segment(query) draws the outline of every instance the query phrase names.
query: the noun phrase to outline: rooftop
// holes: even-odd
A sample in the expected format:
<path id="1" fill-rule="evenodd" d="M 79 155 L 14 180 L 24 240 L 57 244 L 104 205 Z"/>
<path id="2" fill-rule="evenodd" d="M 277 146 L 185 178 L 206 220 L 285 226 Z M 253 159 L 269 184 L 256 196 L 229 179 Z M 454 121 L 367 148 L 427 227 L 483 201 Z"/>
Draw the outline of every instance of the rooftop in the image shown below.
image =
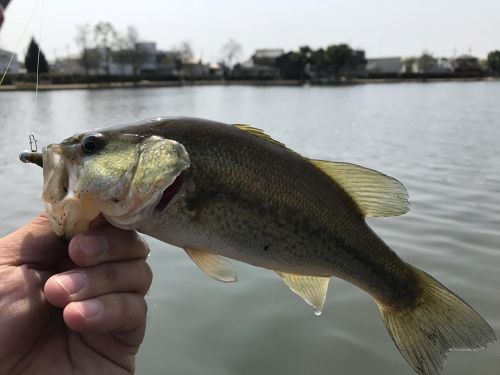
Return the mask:
<path id="1" fill-rule="evenodd" d="M 257 58 L 277 58 L 283 55 L 284 54 L 284 50 L 283 49 L 279 49 L 275 48 L 277 49 L 257 49 L 255 52 L 254 57 Z"/>

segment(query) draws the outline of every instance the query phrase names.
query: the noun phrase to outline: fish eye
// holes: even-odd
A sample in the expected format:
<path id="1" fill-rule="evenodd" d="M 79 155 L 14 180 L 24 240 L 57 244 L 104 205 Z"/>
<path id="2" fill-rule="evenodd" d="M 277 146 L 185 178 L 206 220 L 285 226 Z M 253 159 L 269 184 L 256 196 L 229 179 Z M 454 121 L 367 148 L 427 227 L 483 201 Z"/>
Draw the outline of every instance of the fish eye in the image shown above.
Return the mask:
<path id="1" fill-rule="evenodd" d="M 101 134 L 92 134 L 87 136 L 82 140 L 82 141 L 81 147 L 83 152 L 89 154 L 91 154 L 99 151 L 103 148 L 105 143 Z"/>

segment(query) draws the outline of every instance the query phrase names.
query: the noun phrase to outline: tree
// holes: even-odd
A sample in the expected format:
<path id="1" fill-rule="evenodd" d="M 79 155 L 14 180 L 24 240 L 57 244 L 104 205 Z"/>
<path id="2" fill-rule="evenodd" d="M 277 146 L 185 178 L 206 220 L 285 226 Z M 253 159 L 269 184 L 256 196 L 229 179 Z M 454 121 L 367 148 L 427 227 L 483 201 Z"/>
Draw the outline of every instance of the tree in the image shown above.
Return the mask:
<path id="1" fill-rule="evenodd" d="M 489 53 L 487 59 L 487 65 L 489 69 L 492 73 L 496 75 L 500 75 L 500 50 L 496 50 Z"/>
<path id="2" fill-rule="evenodd" d="M 179 55 L 181 62 L 184 64 L 192 62 L 194 58 L 194 55 L 192 47 L 191 42 L 187 41 L 183 41 L 178 47 L 174 49 Z"/>
<path id="3" fill-rule="evenodd" d="M 221 52 L 222 63 L 229 68 L 231 68 L 234 66 L 234 62 L 241 56 L 242 52 L 242 46 L 238 42 L 233 39 L 229 39 L 222 47 Z"/>
<path id="4" fill-rule="evenodd" d="M 105 64 L 105 71 L 108 76 L 110 74 L 111 52 L 112 47 L 116 41 L 117 33 L 113 25 L 108 22 L 98 22 L 94 27 L 94 40 L 97 46 L 102 54 Z"/>
<path id="5" fill-rule="evenodd" d="M 136 48 L 136 44 L 138 43 L 139 39 L 139 34 L 137 30 L 134 26 L 127 26 L 127 32 L 125 38 L 125 47 L 128 52 L 127 57 L 128 61 L 127 62 L 131 64 L 133 68 L 133 73 L 136 77 L 138 70 L 138 56 Z"/>
<path id="6" fill-rule="evenodd" d="M 302 80 L 308 77 L 309 73 L 306 71 L 308 66 L 310 63 L 312 55 L 312 50 L 307 46 L 300 47 L 298 52 L 293 51 L 288 53 L 284 54 L 277 59 L 277 64 L 280 71 L 281 76 L 286 79 L 295 79 Z"/>
<path id="7" fill-rule="evenodd" d="M 176 56 L 175 61 L 175 69 L 179 72 L 182 80 L 184 74 L 184 65 L 192 62 L 194 58 L 194 55 L 190 41 L 184 41 L 178 46 L 173 48 L 173 51 Z"/>
<path id="8" fill-rule="evenodd" d="M 88 23 L 81 25 L 77 26 L 77 34 L 74 40 L 81 49 L 81 61 L 84 68 L 87 76 L 89 75 L 89 70 L 91 67 L 91 61 L 89 50 L 90 44 L 91 30 L 90 25 Z"/>
<path id="9" fill-rule="evenodd" d="M 311 66 L 315 76 L 326 76 L 330 65 L 330 58 L 326 52 L 323 48 L 319 48 L 319 49 L 312 52 L 310 60 L 311 60 Z"/>
<path id="10" fill-rule="evenodd" d="M 418 59 L 415 57 L 411 56 L 406 58 L 402 60 L 403 68 L 405 73 L 416 73 L 414 72 L 418 69 L 417 67 Z"/>
<path id="11" fill-rule="evenodd" d="M 44 54 L 39 48 L 39 46 L 33 38 L 32 38 L 29 45 L 28 50 L 25 57 L 25 66 L 28 73 L 36 73 L 38 68 L 39 73 L 49 73 L 49 66 L 46 59 Z"/>
<path id="12" fill-rule="evenodd" d="M 425 51 L 424 51 L 422 55 L 418 58 L 418 64 L 420 73 L 428 73 L 437 65 L 437 61 L 429 52 Z"/>
<path id="13" fill-rule="evenodd" d="M 339 45 L 334 45 L 327 47 L 326 52 L 329 58 L 331 68 L 336 79 L 338 80 L 341 74 L 346 75 L 350 73 L 355 70 L 357 63 L 357 59 L 353 49 L 349 45 L 345 44 L 341 44 Z"/>
<path id="14" fill-rule="evenodd" d="M 124 71 L 125 67 L 125 64 L 130 63 L 130 55 L 131 51 L 128 50 L 126 37 L 121 35 L 117 34 L 114 43 L 115 50 L 111 52 L 114 61 L 118 63 L 120 67 L 120 72 L 122 76 L 126 73 Z"/>

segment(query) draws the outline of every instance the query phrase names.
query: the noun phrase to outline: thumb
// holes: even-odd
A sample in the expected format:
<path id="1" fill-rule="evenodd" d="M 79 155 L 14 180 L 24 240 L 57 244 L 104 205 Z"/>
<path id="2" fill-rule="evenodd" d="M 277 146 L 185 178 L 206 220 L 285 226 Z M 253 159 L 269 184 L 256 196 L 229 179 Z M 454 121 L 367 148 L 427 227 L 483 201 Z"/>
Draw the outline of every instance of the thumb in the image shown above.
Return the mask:
<path id="1" fill-rule="evenodd" d="M 50 228 L 48 220 L 45 214 L 41 214 L 29 223 L 8 235 L 0 239 L 0 264 L 5 264 L 18 266 L 24 264 L 32 265 L 34 268 L 39 267 L 46 268 L 54 265 L 67 251 L 68 244 L 62 239 L 56 236 Z"/>

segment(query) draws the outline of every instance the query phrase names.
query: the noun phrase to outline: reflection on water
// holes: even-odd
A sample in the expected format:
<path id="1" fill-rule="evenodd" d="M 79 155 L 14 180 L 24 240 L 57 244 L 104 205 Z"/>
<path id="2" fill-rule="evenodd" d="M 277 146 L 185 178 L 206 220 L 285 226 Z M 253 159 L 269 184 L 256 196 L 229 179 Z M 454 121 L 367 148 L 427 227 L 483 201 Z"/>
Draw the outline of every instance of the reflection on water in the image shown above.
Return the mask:
<path id="1" fill-rule="evenodd" d="M 28 135 L 32 130 L 42 144 L 60 140 L 76 132 L 108 124 L 164 115 L 185 115 L 209 118 L 230 123 L 247 123 L 263 129 L 295 150 L 310 157 L 353 162 L 382 171 L 401 180 L 408 189 L 413 209 L 403 217 L 370 219 L 369 223 L 385 241 L 407 261 L 435 276 L 475 307 L 500 335 L 500 168 L 498 141 L 500 137 L 500 82 L 476 82 L 471 83 L 394 84 L 341 87 L 196 87 L 152 89 L 40 92 L 36 104 L 33 92 L 0 93 L 0 115 L 3 135 L 0 139 L 0 195 L 0 235 L 9 232 L 41 210 L 41 174 L 38 167 L 22 164 L 16 159 L 19 151 L 28 147 Z M 155 277 L 148 299 L 150 305 L 148 332 L 138 360 L 138 373 L 151 374 L 325 374 L 413 374 L 389 338 L 376 307 L 366 294 L 341 280 L 332 280 L 323 315 L 318 317 L 271 272 L 238 263 L 239 282 L 231 285 L 218 283 L 202 274 L 179 249 L 151 239 L 152 253 L 150 260 Z M 450 354 L 443 374 L 497 374 L 500 367 L 500 344 L 494 344 L 486 351 Z"/>

